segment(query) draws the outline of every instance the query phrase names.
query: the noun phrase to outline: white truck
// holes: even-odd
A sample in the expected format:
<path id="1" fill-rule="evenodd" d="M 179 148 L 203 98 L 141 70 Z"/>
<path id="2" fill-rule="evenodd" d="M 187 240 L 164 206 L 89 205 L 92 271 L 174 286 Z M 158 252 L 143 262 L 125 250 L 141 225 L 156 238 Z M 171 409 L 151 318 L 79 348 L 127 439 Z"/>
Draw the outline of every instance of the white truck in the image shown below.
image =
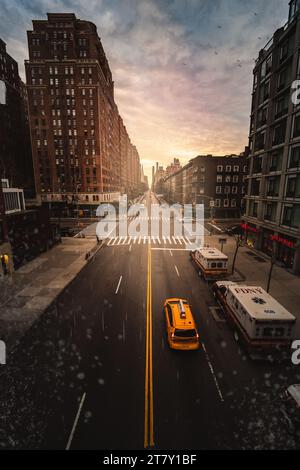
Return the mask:
<path id="1" fill-rule="evenodd" d="M 222 304 L 227 319 L 234 329 L 236 339 L 241 341 L 246 347 L 249 352 L 270 351 L 285 349 L 289 348 L 291 344 L 294 326 L 296 322 L 296 318 L 289 312 L 277 301 L 263 289 L 259 286 L 254 286 L 242 285 L 231 282 L 227 282 L 217 281 L 213 287 L 213 292 L 218 301 Z"/>
<path id="2" fill-rule="evenodd" d="M 228 258 L 226 255 L 216 248 L 209 247 L 205 247 L 199 249 L 195 251 L 190 252 L 190 256 L 193 262 L 197 269 L 200 276 L 207 280 L 212 280 L 212 281 L 226 277 L 228 269 Z"/>

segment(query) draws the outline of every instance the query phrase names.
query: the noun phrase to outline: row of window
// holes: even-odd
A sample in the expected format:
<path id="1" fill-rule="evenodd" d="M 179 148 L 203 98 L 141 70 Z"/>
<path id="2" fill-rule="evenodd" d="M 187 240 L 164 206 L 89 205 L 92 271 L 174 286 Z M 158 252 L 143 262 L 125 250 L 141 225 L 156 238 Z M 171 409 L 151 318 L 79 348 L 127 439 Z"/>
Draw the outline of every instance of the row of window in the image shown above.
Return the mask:
<path id="1" fill-rule="evenodd" d="M 284 204 L 282 208 L 280 220 L 280 225 L 296 229 L 300 229 L 300 204 Z M 263 218 L 268 221 L 276 223 L 278 207 L 277 203 L 264 203 L 263 208 Z M 248 216 L 258 218 L 258 201 L 249 201 L 248 212 Z"/>
<path id="2" fill-rule="evenodd" d="M 285 198 L 300 198 L 300 174 L 296 174 L 294 175 L 287 175 L 285 183 Z M 266 188 L 265 195 L 269 197 L 279 197 L 280 185 L 281 176 L 277 176 L 275 177 L 270 177 L 266 178 Z M 260 196 L 261 179 L 257 178 L 253 178 L 250 182 L 251 187 L 250 188 L 250 194 L 253 196 Z"/>
<path id="3" fill-rule="evenodd" d="M 272 152 L 267 155 L 263 154 L 252 158 L 253 163 L 252 166 L 252 174 L 261 173 L 265 167 L 265 171 L 269 172 L 282 171 L 283 152 L 283 148 Z M 300 169 L 300 146 L 290 147 L 289 155 L 288 159 L 287 170 L 295 170 Z"/>
<path id="4" fill-rule="evenodd" d="M 222 199 L 224 200 L 219 199 L 215 199 L 214 203 L 214 207 L 218 208 L 222 207 L 222 201 L 223 203 L 223 207 L 237 207 L 237 203 L 236 199 Z"/>
<path id="5" fill-rule="evenodd" d="M 222 165 L 218 165 L 217 167 L 217 171 L 218 173 L 222 173 L 223 171 L 228 172 L 239 172 L 242 170 L 239 165 L 228 165 L 224 166 Z M 247 165 L 244 165 L 243 168 L 243 172 L 246 173 L 247 171 Z"/>
<path id="6" fill-rule="evenodd" d="M 238 187 L 236 186 L 229 187 L 231 186 L 225 186 L 224 189 L 224 194 L 228 194 L 232 193 L 233 194 L 237 194 L 238 192 Z M 221 186 L 216 186 L 216 194 L 222 194 L 223 192 L 223 187 Z M 243 189 L 242 187 L 242 193 L 246 192 L 245 191 L 244 187 Z"/>

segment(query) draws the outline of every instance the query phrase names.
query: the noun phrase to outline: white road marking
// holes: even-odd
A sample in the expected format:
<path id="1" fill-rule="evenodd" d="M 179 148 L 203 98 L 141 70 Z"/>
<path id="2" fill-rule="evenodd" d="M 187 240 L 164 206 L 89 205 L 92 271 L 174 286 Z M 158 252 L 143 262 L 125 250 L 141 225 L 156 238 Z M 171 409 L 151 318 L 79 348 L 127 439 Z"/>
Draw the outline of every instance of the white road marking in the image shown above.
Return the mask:
<path id="1" fill-rule="evenodd" d="M 177 237 L 177 239 L 180 245 L 182 245 L 181 237 Z"/>
<path id="2" fill-rule="evenodd" d="M 124 237 L 119 237 L 119 241 L 118 241 L 117 245 L 120 245 L 123 238 Z"/>
<path id="3" fill-rule="evenodd" d="M 115 241 L 111 244 L 114 245 L 115 245 L 118 239 L 118 237 L 117 237 L 113 240 Z"/>
<path id="4" fill-rule="evenodd" d="M 110 238 L 108 243 L 107 244 L 109 247 L 111 245 L 113 240 L 114 240 L 114 238 Z"/>
<path id="5" fill-rule="evenodd" d="M 170 244 L 172 243 L 170 237 L 167 237 L 168 240 Z"/>
<path id="6" fill-rule="evenodd" d="M 172 250 L 170 248 L 169 252 L 171 257 L 173 257 Z"/>
<path id="7" fill-rule="evenodd" d="M 138 242 L 139 245 L 141 242 L 141 237 L 140 235 Z"/>
<path id="8" fill-rule="evenodd" d="M 145 235 L 143 238 L 143 243 L 146 244 L 147 237 Z"/>
<path id="9" fill-rule="evenodd" d="M 159 237 L 157 237 L 157 240 L 160 245 L 161 243 L 161 241 Z"/>
<path id="10" fill-rule="evenodd" d="M 165 236 L 163 236 L 163 240 L 164 244 L 166 244 L 166 240 Z"/>
<path id="11" fill-rule="evenodd" d="M 131 252 L 132 245 L 130 245 L 129 248 L 129 252 Z"/>
<path id="12" fill-rule="evenodd" d="M 179 277 L 180 277 L 178 269 L 176 265 L 175 264 L 175 269 L 178 276 Z"/>
<path id="13" fill-rule="evenodd" d="M 212 226 L 212 227 L 221 232 L 223 232 L 223 230 L 217 226 L 211 223 L 208 223 L 208 225 Z"/>
<path id="14" fill-rule="evenodd" d="M 119 281 L 115 294 L 117 294 L 119 290 L 122 280 L 122 276 L 121 274 Z"/>
<path id="15" fill-rule="evenodd" d="M 75 419 L 69 438 L 67 443 L 66 450 L 69 450 L 71 446 L 76 429 L 79 419 L 84 402 L 86 397 L 86 393 L 85 392 L 82 396 L 77 413 Z"/>
<path id="16" fill-rule="evenodd" d="M 152 240 L 154 244 L 156 244 L 156 240 L 155 237 L 151 237 Z"/>
<path id="17" fill-rule="evenodd" d="M 175 237 L 173 235 L 172 238 L 174 242 L 175 245 L 177 245 L 177 242 Z"/>
<path id="18" fill-rule="evenodd" d="M 125 245 L 126 241 L 128 237 L 126 237 L 128 236 L 124 237 L 124 240 L 123 245 Z"/>
<path id="19" fill-rule="evenodd" d="M 152 247 L 151 250 L 156 251 L 169 251 L 170 249 L 166 247 Z M 181 251 L 188 252 L 191 251 L 187 248 L 172 248 L 172 251 Z"/>
<path id="20" fill-rule="evenodd" d="M 217 389 L 221 402 L 224 402 L 224 400 L 219 384 L 216 376 L 211 362 L 208 354 L 204 343 L 202 341 L 202 345 L 208 364 L 209 368 L 211 372 Z"/>

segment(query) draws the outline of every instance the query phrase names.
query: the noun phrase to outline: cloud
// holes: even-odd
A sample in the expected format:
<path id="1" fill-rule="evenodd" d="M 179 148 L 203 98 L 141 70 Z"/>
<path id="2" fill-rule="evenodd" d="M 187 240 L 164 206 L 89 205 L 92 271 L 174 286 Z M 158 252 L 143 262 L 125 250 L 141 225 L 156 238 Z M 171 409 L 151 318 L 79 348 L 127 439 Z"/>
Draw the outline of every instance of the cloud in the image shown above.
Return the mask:
<path id="1" fill-rule="evenodd" d="M 27 57 L 26 30 L 31 28 L 31 19 L 45 18 L 47 12 L 63 11 L 76 13 L 79 18 L 90 20 L 96 24 L 113 73 L 116 101 L 132 140 L 137 146 L 149 174 L 152 162 L 159 161 L 166 165 L 173 156 L 180 156 L 185 163 L 191 157 L 200 153 L 222 154 L 242 151 L 247 142 L 251 97 L 253 60 L 275 30 L 287 20 L 288 3 L 281 0 L 272 0 L 268 2 L 236 0 L 147 0 L 36 0 L 29 2 L 22 0 L 1 0 L 0 36 L 7 42 L 9 51 L 20 63 L 20 72 L 24 74 L 23 61 Z"/>

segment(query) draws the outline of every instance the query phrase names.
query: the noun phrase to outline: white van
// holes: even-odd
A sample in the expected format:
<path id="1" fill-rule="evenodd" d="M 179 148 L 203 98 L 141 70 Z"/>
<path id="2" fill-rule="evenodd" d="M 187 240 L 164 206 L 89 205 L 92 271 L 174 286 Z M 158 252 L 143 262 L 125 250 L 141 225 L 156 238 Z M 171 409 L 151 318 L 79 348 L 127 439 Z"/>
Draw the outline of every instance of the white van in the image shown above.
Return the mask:
<path id="1" fill-rule="evenodd" d="M 205 247 L 197 250 L 190 253 L 191 258 L 195 265 L 198 270 L 199 275 L 207 280 L 215 280 L 220 279 L 226 276 L 228 271 L 228 258 L 226 255 L 216 248 Z"/>
<path id="2" fill-rule="evenodd" d="M 297 319 L 289 312 L 277 301 L 263 289 L 259 286 L 249 286 L 220 281 L 215 283 L 213 287 L 214 294 L 223 306 L 227 318 L 234 328 L 236 338 L 241 339 L 249 351 L 262 350 L 271 350 L 284 348 L 288 348 L 291 344 L 294 327 Z"/>

